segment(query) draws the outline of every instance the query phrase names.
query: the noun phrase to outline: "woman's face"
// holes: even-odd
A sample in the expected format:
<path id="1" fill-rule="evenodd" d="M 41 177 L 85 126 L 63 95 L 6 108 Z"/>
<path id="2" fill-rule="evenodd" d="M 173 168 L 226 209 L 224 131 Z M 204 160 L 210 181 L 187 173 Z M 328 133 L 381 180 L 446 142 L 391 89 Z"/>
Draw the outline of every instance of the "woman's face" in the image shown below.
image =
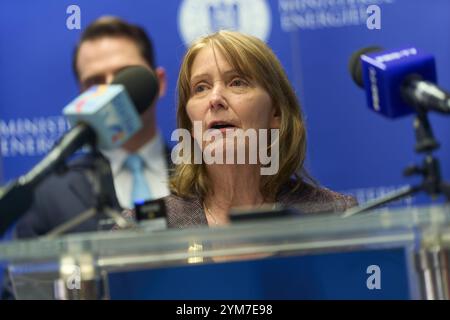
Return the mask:
<path id="1" fill-rule="evenodd" d="M 253 80 L 248 79 L 238 73 L 226 60 L 218 49 L 214 51 L 208 46 L 199 51 L 193 62 L 191 73 L 190 86 L 191 94 L 186 106 L 186 111 L 193 126 L 195 122 L 201 122 L 203 132 L 213 129 L 218 129 L 223 133 L 233 131 L 239 128 L 244 130 L 253 129 L 264 129 L 279 128 L 279 118 L 276 114 L 271 98 L 264 88 Z"/>

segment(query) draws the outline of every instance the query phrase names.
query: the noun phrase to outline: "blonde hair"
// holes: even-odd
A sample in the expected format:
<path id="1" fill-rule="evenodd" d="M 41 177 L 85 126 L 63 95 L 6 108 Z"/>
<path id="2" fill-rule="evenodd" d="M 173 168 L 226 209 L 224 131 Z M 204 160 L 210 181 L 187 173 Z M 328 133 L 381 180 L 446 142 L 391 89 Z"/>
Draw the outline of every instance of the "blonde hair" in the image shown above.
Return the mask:
<path id="1" fill-rule="evenodd" d="M 265 89 L 271 98 L 277 113 L 281 116 L 279 136 L 279 170 L 277 174 L 269 176 L 261 176 L 261 182 L 260 191 L 265 199 L 272 197 L 278 193 L 284 185 L 290 181 L 293 174 L 297 178 L 293 187 L 293 191 L 303 182 L 298 172 L 302 172 L 302 176 L 309 178 L 309 176 L 303 168 L 306 149 L 306 131 L 300 105 L 281 64 L 272 51 L 264 42 L 255 37 L 232 31 L 220 31 L 197 40 L 190 47 L 184 57 L 179 74 L 177 86 L 178 95 L 177 104 L 177 119 L 178 127 L 186 129 L 192 132 L 192 124 L 185 109 L 191 95 L 190 82 L 193 62 L 201 49 L 209 46 L 215 50 L 218 49 L 232 67 L 240 74 L 255 81 Z M 191 164 L 181 164 L 176 167 L 170 182 L 172 192 L 182 197 L 197 196 L 203 199 L 211 190 L 211 185 L 205 170 L 204 164 L 195 164 L 191 161 Z M 194 144 L 193 137 L 191 143 Z"/>

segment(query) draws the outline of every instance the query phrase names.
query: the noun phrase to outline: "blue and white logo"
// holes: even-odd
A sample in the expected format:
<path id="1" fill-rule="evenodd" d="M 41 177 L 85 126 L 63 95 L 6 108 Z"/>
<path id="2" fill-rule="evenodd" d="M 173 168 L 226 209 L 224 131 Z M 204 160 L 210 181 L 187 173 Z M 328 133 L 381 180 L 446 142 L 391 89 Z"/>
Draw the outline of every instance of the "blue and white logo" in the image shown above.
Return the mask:
<path id="1" fill-rule="evenodd" d="M 180 6 L 178 17 L 178 21 L 180 34 L 185 44 L 188 45 L 195 40 L 202 36 L 224 29 L 238 31 L 255 36 L 266 42 L 271 32 L 271 12 L 266 0 L 184 0 Z"/>

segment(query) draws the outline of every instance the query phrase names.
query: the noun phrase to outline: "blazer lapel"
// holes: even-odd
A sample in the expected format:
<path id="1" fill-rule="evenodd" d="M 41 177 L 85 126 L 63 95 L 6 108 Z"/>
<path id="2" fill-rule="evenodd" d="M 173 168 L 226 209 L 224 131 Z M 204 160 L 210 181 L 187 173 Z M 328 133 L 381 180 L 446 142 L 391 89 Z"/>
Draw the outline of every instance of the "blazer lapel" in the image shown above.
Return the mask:
<path id="1" fill-rule="evenodd" d="M 96 178 L 94 175 L 95 171 L 94 157 L 89 154 L 75 162 L 73 166 L 74 172 L 76 172 L 73 179 L 70 180 L 70 188 L 74 195 L 76 197 L 83 203 L 86 209 L 94 207 L 97 203 L 93 188 L 93 184 Z M 111 196 L 112 205 L 113 209 L 122 210 L 116 196 L 112 174 L 110 167 L 108 165 L 108 172 L 104 187 L 108 190 L 106 190 Z"/>
<path id="2" fill-rule="evenodd" d="M 95 198 L 93 192 L 91 183 L 89 181 L 90 179 L 86 176 L 91 174 L 90 170 L 86 168 L 85 170 L 79 170 L 77 175 L 72 179 L 71 179 L 69 184 L 70 188 L 74 195 L 85 207 L 85 209 L 89 209 L 95 206 Z"/>

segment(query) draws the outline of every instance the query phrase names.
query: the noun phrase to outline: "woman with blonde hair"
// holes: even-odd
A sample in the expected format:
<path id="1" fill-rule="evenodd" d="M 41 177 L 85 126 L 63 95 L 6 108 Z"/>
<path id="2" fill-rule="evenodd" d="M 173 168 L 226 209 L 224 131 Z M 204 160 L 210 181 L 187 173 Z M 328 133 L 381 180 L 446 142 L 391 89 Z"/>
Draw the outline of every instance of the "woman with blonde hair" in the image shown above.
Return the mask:
<path id="1" fill-rule="evenodd" d="M 177 164 L 171 179 L 171 195 L 165 198 L 169 227 L 180 228 L 205 225 L 216 226 L 229 224 L 229 212 L 234 207 L 259 207 L 276 203 L 287 206 L 296 206 L 302 212 L 330 212 L 343 211 L 356 204 L 355 199 L 318 186 L 309 178 L 303 167 L 306 150 L 306 132 L 300 105 L 280 63 L 270 48 L 263 42 L 255 37 L 232 31 L 220 31 L 197 40 L 191 45 L 184 57 L 178 79 L 177 121 L 179 130 L 189 134 L 183 136 L 184 149 L 176 147 L 172 152 L 172 160 Z M 235 161 L 235 153 L 245 150 L 245 161 Z M 260 156 L 265 152 L 270 153 L 270 164 L 262 161 Z M 258 160 L 249 162 L 249 158 L 256 153 Z M 243 139 L 237 132 L 246 133 Z M 223 161 L 214 161 L 221 157 Z M 269 140 L 271 144 L 263 142 Z"/>

